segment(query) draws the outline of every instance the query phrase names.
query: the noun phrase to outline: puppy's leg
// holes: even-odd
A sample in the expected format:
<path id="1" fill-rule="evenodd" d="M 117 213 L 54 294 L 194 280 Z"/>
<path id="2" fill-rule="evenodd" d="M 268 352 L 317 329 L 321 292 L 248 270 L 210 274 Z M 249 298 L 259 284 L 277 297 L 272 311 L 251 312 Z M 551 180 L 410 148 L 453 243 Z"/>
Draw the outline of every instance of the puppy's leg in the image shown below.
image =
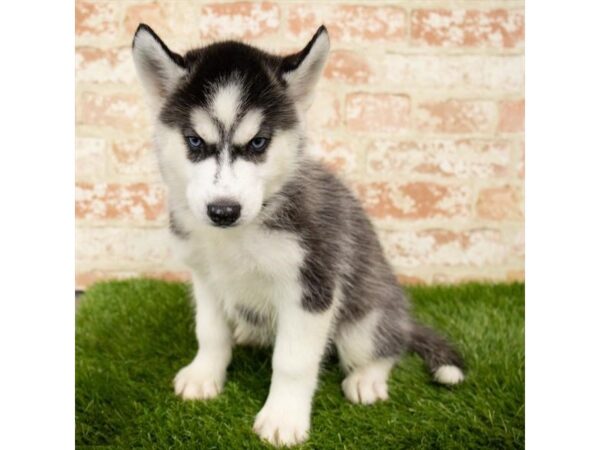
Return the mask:
<path id="1" fill-rule="evenodd" d="M 363 366 L 353 369 L 344 380 L 342 383 L 342 389 L 347 399 L 354 403 L 371 404 L 377 401 L 388 399 L 388 389 L 387 382 L 389 374 L 395 363 L 394 358 L 380 358 L 372 361 Z"/>
<path id="2" fill-rule="evenodd" d="M 223 387 L 225 381 L 226 369 L 231 359 L 232 347 L 232 340 L 231 331 L 227 323 L 222 309 L 205 285 L 197 276 L 193 276 L 193 285 L 196 304 L 196 334 L 199 346 L 199 350 L 195 358 L 190 364 L 179 371 L 174 380 L 175 392 L 184 399 L 188 400 L 213 398 L 219 394 Z"/>
<path id="3" fill-rule="evenodd" d="M 308 312 L 301 306 L 301 294 L 297 293 L 282 300 L 278 310 L 277 332 L 272 364 L 273 370 L 270 391 L 266 402 L 256 418 L 253 430 L 262 438 L 275 445 L 295 445 L 307 439 L 310 425 L 312 398 L 317 385 L 319 366 L 326 347 L 333 314 L 333 306 L 323 312 Z"/>
<path id="4" fill-rule="evenodd" d="M 354 403 L 371 404 L 377 401 L 388 399 L 388 389 L 387 382 L 390 372 L 396 361 L 397 357 L 384 357 L 378 354 L 376 338 L 377 330 L 382 315 L 381 311 L 373 310 L 359 321 L 340 324 L 339 328 L 334 338 L 342 366 L 347 375 L 342 384 L 343 391 L 348 400 Z"/>

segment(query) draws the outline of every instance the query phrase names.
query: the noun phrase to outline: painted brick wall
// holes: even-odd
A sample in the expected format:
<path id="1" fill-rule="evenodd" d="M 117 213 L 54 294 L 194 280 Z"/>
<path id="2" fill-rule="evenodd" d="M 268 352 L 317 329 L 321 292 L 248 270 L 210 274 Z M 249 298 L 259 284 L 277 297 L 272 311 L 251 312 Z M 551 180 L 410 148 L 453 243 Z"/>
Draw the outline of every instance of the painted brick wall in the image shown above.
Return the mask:
<path id="1" fill-rule="evenodd" d="M 221 2 L 185 1 L 157 2 L 123 1 L 76 1 L 76 284 L 81 288 L 98 279 L 146 275 L 175 279 L 187 277 L 183 268 L 171 257 L 167 244 L 165 194 L 152 153 L 149 124 L 140 86 L 136 79 L 130 53 L 131 37 L 140 20 L 150 24 L 173 49 L 180 52 L 212 39 L 239 38 L 277 53 L 300 49 L 322 22 L 329 27 L 333 48 L 311 114 L 312 152 L 343 177 L 359 196 L 376 225 L 389 259 L 402 279 L 409 282 L 456 282 L 472 279 L 510 280 L 524 278 L 524 16 L 523 1 L 500 0 L 422 1 Z"/>

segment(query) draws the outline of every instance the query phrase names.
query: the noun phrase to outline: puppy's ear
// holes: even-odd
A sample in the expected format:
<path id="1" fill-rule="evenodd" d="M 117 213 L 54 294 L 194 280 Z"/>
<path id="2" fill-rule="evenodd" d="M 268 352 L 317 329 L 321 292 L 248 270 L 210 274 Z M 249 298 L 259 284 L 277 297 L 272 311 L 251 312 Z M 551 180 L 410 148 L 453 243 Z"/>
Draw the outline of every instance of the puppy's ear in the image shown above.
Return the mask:
<path id="1" fill-rule="evenodd" d="M 286 81 L 290 95 L 304 112 L 311 106 L 314 89 L 324 67 L 330 48 L 330 43 L 327 29 L 322 25 L 317 31 L 305 48 L 299 52 L 285 57 L 282 59 L 281 72 L 282 78 Z"/>
<path id="2" fill-rule="evenodd" d="M 144 24 L 140 24 L 134 36 L 132 45 L 134 62 L 136 70 L 144 88 L 150 96 L 150 99 L 156 102 L 161 102 L 173 88 L 186 71 L 183 57 L 171 51 L 151 28 Z"/>

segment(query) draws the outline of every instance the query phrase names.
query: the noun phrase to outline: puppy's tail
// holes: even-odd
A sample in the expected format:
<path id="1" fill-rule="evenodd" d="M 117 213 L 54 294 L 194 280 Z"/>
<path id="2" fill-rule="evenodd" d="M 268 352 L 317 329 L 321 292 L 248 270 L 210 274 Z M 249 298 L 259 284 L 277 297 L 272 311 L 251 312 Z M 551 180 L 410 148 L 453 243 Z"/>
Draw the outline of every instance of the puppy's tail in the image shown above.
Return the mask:
<path id="1" fill-rule="evenodd" d="M 465 365 L 462 358 L 453 346 L 447 341 L 433 330 L 421 324 L 414 324 L 411 336 L 410 350 L 413 351 L 422 357 L 432 374 L 435 381 L 442 384 L 451 385 L 461 383 L 465 377 L 464 373 Z"/>

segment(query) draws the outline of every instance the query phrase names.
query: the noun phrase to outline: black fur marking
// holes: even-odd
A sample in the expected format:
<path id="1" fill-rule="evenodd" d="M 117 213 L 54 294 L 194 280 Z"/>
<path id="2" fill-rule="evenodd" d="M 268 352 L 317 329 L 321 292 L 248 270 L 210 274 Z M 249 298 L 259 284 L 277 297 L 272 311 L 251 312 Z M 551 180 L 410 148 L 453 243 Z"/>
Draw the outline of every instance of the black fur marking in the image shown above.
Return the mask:
<path id="1" fill-rule="evenodd" d="M 283 58 L 281 64 L 280 69 L 283 74 L 297 69 L 304 60 L 309 53 L 317 39 L 322 33 L 327 33 L 327 28 L 322 24 L 317 31 L 313 36 L 309 42 L 300 52 L 287 56 Z"/>
<path id="2" fill-rule="evenodd" d="M 331 305 L 336 280 L 339 284 L 343 305 L 339 311 L 339 323 L 358 321 L 373 309 L 389 308 L 401 317 L 408 317 L 407 301 L 395 278 L 394 274 L 383 255 L 383 251 L 371 224 L 360 204 L 343 184 L 318 164 L 306 161 L 299 169 L 300 173 L 287 184 L 278 195 L 281 206 L 265 222 L 266 227 L 293 232 L 299 236 L 306 253 L 301 275 L 305 290 L 303 305 L 308 310 L 316 312 L 326 310 Z M 266 207 L 270 207 L 279 200 L 268 200 Z"/>
<path id="3" fill-rule="evenodd" d="M 192 148 L 186 141 L 185 143 L 188 149 L 187 154 L 187 158 L 192 162 L 199 162 L 211 157 L 216 157 L 218 153 L 217 145 L 205 143 L 201 148 Z"/>
<path id="4" fill-rule="evenodd" d="M 269 146 L 268 144 L 264 152 L 254 152 L 246 146 L 232 146 L 231 157 L 231 161 L 232 163 L 238 158 L 253 162 L 264 162 L 266 159 L 266 152 Z"/>
<path id="5" fill-rule="evenodd" d="M 224 156 L 223 152 L 219 152 L 216 156 L 216 167 L 215 174 L 213 182 L 216 185 L 221 175 L 221 171 L 223 166 L 223 162 Z"/>
<path id="6" fill-rule="evenodd" d="M 238 82 L 243 96 L 239 110 L 240 117 L 251 108 L 261 109 L 266 122 L 275 129 L 285 130 L 297 125 L 298 119 L 293 102 L 287 95 L 285 84 L 279 73 L 282 57 L 269 54 L 251 46 L 236 41 L 228 41 L 211 44 L 205 47 L 189 51 L 183 58 L 185 66 L 189 69 L 189 75 L 184 78 L 167 100 L 160 114 L 160 120 L 167 125 L 177 128 L 190 123 L 191 110 L 198 107 L 207 108 L 214 93 L 215 86 L 220 86 L 232 81 Z"/>
<path id="7" fill-rule="evenodd" d="M 211 116 L 211 120 L 212 119 L 215 126 L 217 127 L 220 138 L 220 142 L 223 143 L 227 141 L 228 139 L 228 133 L 223 123 L 215 117 Z"/>
<path id="8" fill-rule="evenodd" d="M 250 151 L 245 146 L 234 146 L 231 140 L 240 121 L 250 109 L 260 109 L 263 116 L 263 123 L 258 133 L 261 136 L 270 139 L 276 130 L 284 130 L 294 127 L 298 120 L 292 99 L 288 98 L 284 83 L 278 74 L 281 58 L 273 55 L 269 55 L 255 48 L 241 43 L 228 41 L 214 44 L 207 47 L 190 51 L 184 57 L 185 63 L 190 69 L 190 74 L 181 81 L 179 85 L 167 100 L 160 114 L 161 121 L 169 126 L 182 129 L 182 134 L 192 128 L 191 113 L 195 108 L 204 108 L 210 116 L 209 105 L 217 87 L 233 82 L 239 84 L 242 95 L 237 116 L 231 129 L 227 130 L 217 118 L 211 117 L 219 131 L 221 148 L 227 144 L 230 149 L 232 162 L 239 157 L 254 162 L 263 162 L 266 158 L 266 152 L 257 153 Z M 206 152 L 189 152 L 188 157 L 192 162 L 199 162 L 215 153 L 215 148 L 207 144 Z"/>
<path id="9" fill-rule="evenodd" d="M 173 212 L 169 212 L 169 229 L 171 233 L 181 239 L 188 239 L 190 234 L 189 231 L 185 230 L 181 224 L 177 220 Z"/>
<path id="10" fill-rule="evenodd" d="M 304 291 L 302 301 L 302 305 L 304 309 L 310 312 L 317 313 L 325 311 L 331 306 L 333 300 L 334 282 L 333 277 L 325 271 L 320 262 L 315 256 L 313 251 L 307 257 L 301 270 L 301 274 Z"/>
<path id="11" fill-rule="evenodd" d="M 300 274 L 304 291 L 302 301 L 302 305 L 305 310 L 316 313 L 326 311 L 332 304 L 335 286 L 335 278 L 340 268 L 338 256 L 342 250 L 343 243 L 339 238 L 336 229 L 327 225 L 332 215 L 343 214 L 336 196 L 346 194 L 346 189 L 334 176 L 313 163 L 307 162 L 306 169 L 314 171 L 310 174 L 318 178 L 313 180 L 309 190 L 301 178 L 292 181 L 285 186 L 280 194 L 286 198 L 279 210 L 264 223 L 270 229 L 290 231 L 300 236 L 301 244 L 306 252 L 304 262 L 300 270 Z M 320 190 L 324 186 L 328 190 Z"/>
<path id="12" fill-rule="evenodd" d="M 252 325 L 257 327 L 265 325 L 267 323 L 267 319 L 254 310 L 244 305 L 237 304 L 235 307 L 240 317 L 248 323 Z"/>

